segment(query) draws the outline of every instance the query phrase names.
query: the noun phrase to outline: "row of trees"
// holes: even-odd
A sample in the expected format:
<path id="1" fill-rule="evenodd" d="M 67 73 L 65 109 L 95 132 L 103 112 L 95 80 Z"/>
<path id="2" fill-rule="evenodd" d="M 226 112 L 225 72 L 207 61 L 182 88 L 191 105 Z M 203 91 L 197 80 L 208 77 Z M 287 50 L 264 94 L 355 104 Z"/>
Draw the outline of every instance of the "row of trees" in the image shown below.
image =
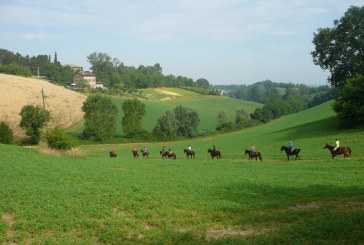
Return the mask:
<path id="1" fill-rule="evenodd" d="M 210 85 L 206 79 L 202 78 L 195 80 L 184 76 L 166 75 L 162 73 L 162 68 L 159 63 L 152 66 L 147 66 L 141 65 L 137 68 L 132 66 L 127 66 L 116 58 L 112 58 L 107 54 L 94 52 L 87 56 L 87 60 L 91 65 L 91 69 L 96 75 L 97 80 L 103 83 L 107 88 L 124 89 L 139 89 L 151 87 L 179 87 L 198 88 L 202 88 L 209 91 L 210 94 L 217 94 L 217 91 L 211 90 L 209 89 Z"/>
<path id="2" fill-rule="evenodd" d="M 258 102 L 264 104 L 263 108 L 258 108 L 250 115 L 250 119 L 266 123 L 273 119 L 275 119 L 288 114 L 295 113 L 324 102 L 334 98 L 337 96 L 337 89 L 333 89 L 328 86 L 311 87 L 301 84 L 296 84 L 275 83 L 269 80 L 265 80 L 251 85 L 229 85 L 224 87 L 229 90 L 229 95 L 236 98 Z"/>
<path id="3" fill-rule="evenodd" d="M 94 52 L 87 56 L 87 61 L 90 63 L 92 72 L 96 74 L 97 81 L 102 82 L 106 88 L 113 89 L 129 90 L 153 87 L 183 87 L 194 90 L 195 92 L 207 94 L 219 94 L 219 91 L 210 88 L 210 84 L 206 79 L 202 78 L 195 80 L 184 76 L 166 75 L 162 74 L 162 67 L 158 63 L 152 66 L 147 66 L 141 65 L 137 68 L 131 66 L 127 66 L 117 59 L 111 57 L 105 53 L 98 53 Z M 41 55 L 30 57 L 29 55 L 23 56 L 21 54 L 12 52 L 4 49 L 0 49 L 0 72 L 10 74 L 25 76 L 34 76 L 38 75 L 44 77 L 53 82 L 63 85 L 70 85 L 73 81 L 72 77 L 75 72 L 67 65 L 62 65 L 59 61 L 55 52 L 53 62 L 50 55 Z"/>
<path id="4" fill-rule="evenodd" d="M 57 52 L 54 55 L 53 61 L 50 55 L 42 55 L 34 56 L 30 57 L 29 55 L 23 56 L 21 54 L 12 52 L 4 49 L 0 49 L 0 72 L 9 74 L 25 76 L 41 76 L 46 78 L 58 84 L 65 85 L 72 83 L 72 76 L 74 73 L 69 66 L 64 66 L 59 62 L 57 56 Z"/>
<path id="5" fill-rule="evenodd" d="M 84 111 L 85 127 L 83 134 L 84 138 L 102 141 L 110 138 L 116 133 L 117 117 L 118 109 L 109 97 L 98 94 L 94 95 L 90 95 L 84 103 L 81 109 Z M 197 135 L 200 120 L 197 112 L 190 108 L 179 105 L 172 111 L 166 111 L 158 120 L 153 132 L 155 138 L 164 140 L 173 138 L 177 136 L 192 137 Z M 124 101 L 121 107 L 123 114 L 121 122 L 123 131 L 126 137 L 136 137 L 145 133 L 142 129 L 142 120 L 146 112 L 145 105 L 139 100 L 134 98 Z"/>
<path id="6" fill-rule="evenodd" d="M 304 105 L 304 109 L 309 108 L 317 105 L 337 97 L 338 93 L 338 89 L 332 88 L 327 85 L 315 87 L 309 86 L 303 84 L 283 83 L 272 82 L 271 80 L 265 80 L 249 85 L 220 85 L 215 87 L 228 91 L 228 96 L 239 99 L 257 102 L 259 103 L 266 104 L 270 101 L 272 97 L 280 97 L 282 100 L 290 96 L 296 96 L 300 97 Z"/>

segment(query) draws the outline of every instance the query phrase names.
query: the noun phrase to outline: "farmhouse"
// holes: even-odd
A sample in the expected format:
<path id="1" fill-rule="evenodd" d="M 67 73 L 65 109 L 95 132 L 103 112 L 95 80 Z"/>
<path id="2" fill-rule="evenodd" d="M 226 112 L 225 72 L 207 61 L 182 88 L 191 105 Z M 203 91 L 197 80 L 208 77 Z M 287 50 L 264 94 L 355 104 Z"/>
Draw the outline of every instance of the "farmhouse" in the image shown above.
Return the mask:
<path id="1" fill-rule="evenodd" d="M 70 64 L 72 65 L 68 65 L 72 71 L 76 73 L 79 72 L 83 72 L 83 67 L 74 65 Z"/>
<path id="2" fill-rule="evenodd" d="M 85 71 L 83 72 L 79 72 L 73 75 L 73 84 L 75 84 L 75 82 L 77 79 L 81 79 L 85 80 L 88 83 L 91 88 L 104 88 L 103 84 L 99 82 L 96 81 L 96 75 L 93 73 L 89 71 Z"/>

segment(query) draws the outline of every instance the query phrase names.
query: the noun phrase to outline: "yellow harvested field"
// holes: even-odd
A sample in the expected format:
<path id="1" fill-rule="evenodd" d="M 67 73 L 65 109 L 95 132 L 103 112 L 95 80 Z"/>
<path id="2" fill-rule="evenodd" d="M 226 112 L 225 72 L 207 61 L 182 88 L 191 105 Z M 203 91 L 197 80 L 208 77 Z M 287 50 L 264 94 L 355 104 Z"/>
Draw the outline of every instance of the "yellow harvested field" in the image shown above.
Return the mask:
<path id="1" fill-rule="evenodd" d="M 86 98 L 86 96 L 82 94 L 48 82 L 44 80 L 3 74 L 0 74 L 0 121 L 4 121 L 7 122 L 14 132 L 14 137 L 17 139 L 22 138 L 26 135 L 19 125 L 21 118 L 19 114 L 22 107 L 29 104 L 43 106 L 42 95 L 42 88 L 45 96 L 45 102 L 46 110 L 51 111 L 51 120 L 47 127 L 51 128 L 57 125 L 64 127 L 68 127 L 82 120 L 83 118 L 82 105 Z"/>

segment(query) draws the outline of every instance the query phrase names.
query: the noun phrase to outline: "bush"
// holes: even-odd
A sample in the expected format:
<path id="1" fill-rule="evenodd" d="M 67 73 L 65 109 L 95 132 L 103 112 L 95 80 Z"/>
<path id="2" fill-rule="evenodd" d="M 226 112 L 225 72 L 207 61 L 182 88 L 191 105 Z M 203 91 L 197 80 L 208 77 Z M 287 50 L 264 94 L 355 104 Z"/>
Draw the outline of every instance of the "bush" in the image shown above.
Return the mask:
<path id="1" fill-rule="evenodd" d="M 65 134 L 64 130 L 61 128 L 57 126 L 49 132 L 47 133 L 45 137 L 49 148 L 59 150 L 70 150 L 74 145 L 71 138 Z"/>
<path id="2" fill-rule="evenodd" d="M 0 73 L 4 73 L 9 74 L 23 76 L 28 77 L 32 76 L 32 73 L 30 69 L 26 67 L 13 63 L 11 64 L 0 66 Z"/>
<path id="3" fill-rule="evenodd" d="M 11 144 L 13 140 L 13 131 L 5 122 L 1 122 L 0 125 L 0 143 L 7 144 Z"/>

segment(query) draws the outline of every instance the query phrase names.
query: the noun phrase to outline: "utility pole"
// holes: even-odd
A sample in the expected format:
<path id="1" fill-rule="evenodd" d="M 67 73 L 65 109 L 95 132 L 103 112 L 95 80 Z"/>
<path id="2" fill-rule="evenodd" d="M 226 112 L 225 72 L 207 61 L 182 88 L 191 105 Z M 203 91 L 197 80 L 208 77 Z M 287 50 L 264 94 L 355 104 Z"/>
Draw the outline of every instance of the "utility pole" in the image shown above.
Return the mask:
<path id="1" fill-rule="evenodd" d="M 43 89 L 42 87 L 42 94 L 43 106 L 44 116 L 46 117 L 46 113 L 45 103 L 45 99 Z M 46 131 L 48 133 L 47 118 L 46 118 L 45 123 Z"/>
<path id="2" fill-rule="evenodd" d="M 37 75 L 39 79 L 39 65 L 37 68 Z M 43 92 L 43 89 L 42 90 Z"/>

